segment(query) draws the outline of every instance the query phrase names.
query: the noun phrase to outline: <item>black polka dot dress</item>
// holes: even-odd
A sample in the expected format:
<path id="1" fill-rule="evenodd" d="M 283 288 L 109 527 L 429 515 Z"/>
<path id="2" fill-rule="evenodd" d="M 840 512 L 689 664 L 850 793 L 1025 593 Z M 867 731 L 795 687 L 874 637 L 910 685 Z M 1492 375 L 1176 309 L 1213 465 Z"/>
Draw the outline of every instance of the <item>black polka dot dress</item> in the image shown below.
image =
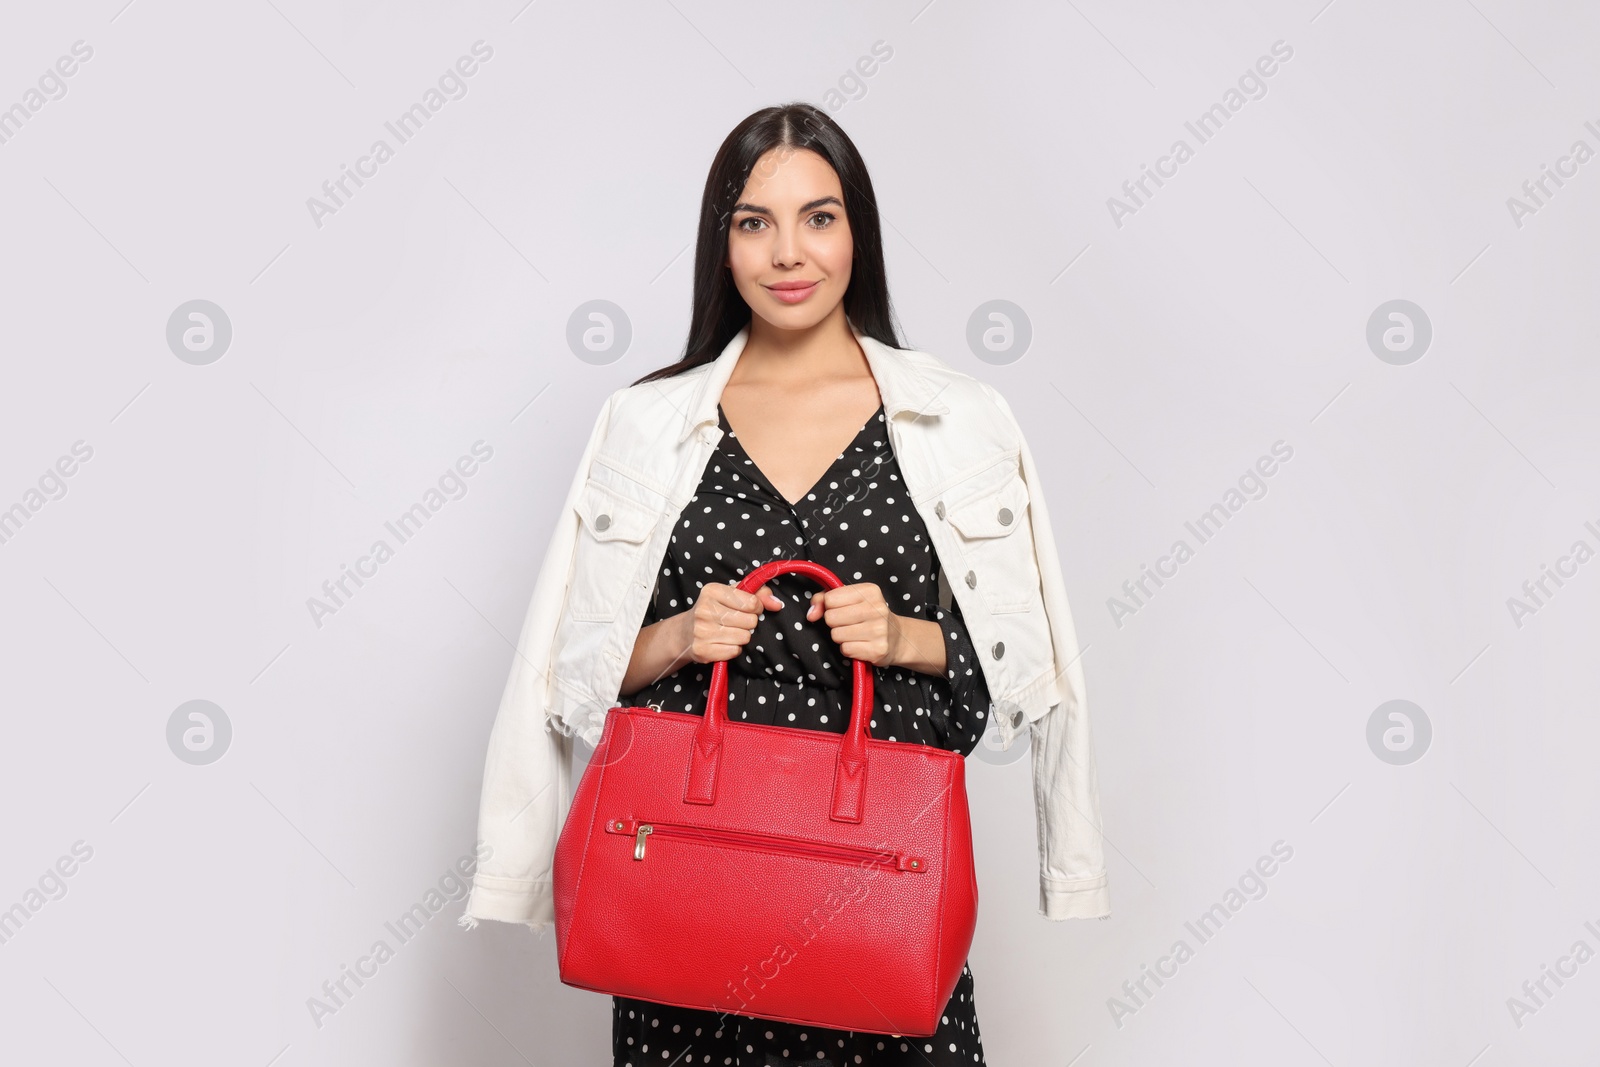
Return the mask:
<path id="1" fill-rule="evenodd" d="M 875 704 L 868 733 L 876 739 L 926 744 L 970 755 L 985 729 L 989 695 L 970 637 L 955 602 L 947 611 L 938 602 L 939 561 L 919 515 L 905 493 L 880 407 L 802 500 L 791 506 L 743 450 L 719 406 L 722 439 L 712 454 L 698 488 L 678 519 L 644 624 L 691 609 L 704 583 L 738 581 L 760 564 L 779 558 L 811 560 L 827 567 L 846 584 L 876 583 L 894 614 L 940 622 L 947 667 L 942 677 L 907 669 L 874 667 Z M 690 1064 L 753 1067 L 792 1062 L 839 1067 L 856 1064 L 949 1067 L 984 1063 L 969 966 L 964 966 L 935 1036 L 914 1038 L 804 1026 L 614 996 L 613 1053 L 615 1067 Z M 851 662 L 841 655 L 824 620 L 806 620 L 811 595 L 823 587 L 803 575 L 783 574 L 768 583 L 786 606 L 777 612 L 762 610 L 751 639 L 728 665 L 729 719 L 843 733 L 848 725 L 852 689 Z M 710 680 L 710 664 L 690 664 L 626 697 L 627 704 L 702 714 Z"/>

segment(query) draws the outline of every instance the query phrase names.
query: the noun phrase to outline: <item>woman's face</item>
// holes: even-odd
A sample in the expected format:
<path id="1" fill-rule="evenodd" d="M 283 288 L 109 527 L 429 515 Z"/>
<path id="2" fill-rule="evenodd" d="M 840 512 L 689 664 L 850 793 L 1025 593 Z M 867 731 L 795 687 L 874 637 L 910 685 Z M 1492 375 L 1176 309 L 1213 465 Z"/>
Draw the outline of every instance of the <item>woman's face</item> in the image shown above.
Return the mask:
<path id="1" fill-rule="evenodd" d="M 794 330 L 810 328 L 825 319 L 841 302 L 851 279 L 853 244 L 840 181 L 830 164 L 814 151 L 779 145 L 757 160 L 731 215 L 726 261 L 737 289 L 755 316 L 778 328 Z"/>

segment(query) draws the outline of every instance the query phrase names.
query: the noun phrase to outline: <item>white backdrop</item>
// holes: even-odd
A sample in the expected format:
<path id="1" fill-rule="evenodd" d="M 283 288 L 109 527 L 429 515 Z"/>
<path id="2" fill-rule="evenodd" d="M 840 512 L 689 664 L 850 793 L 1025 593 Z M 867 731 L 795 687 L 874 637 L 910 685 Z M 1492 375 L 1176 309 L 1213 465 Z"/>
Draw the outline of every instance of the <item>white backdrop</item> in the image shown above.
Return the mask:
<path id="1" fill-rule="evenodd" d="M 682 351 L 699 191 L 717 143 L 750 110 L 795 98 L 827 106 L 861 147 L 882 202 L 891 286 L 907 340 L 1003 391 L 1038 453 L 1084 654 L 1101 777 L 1114 916 L 1056 924 L 1039 917 L 1029 761 L 983 748 L 968 763 L 982 882 L 972 969 L 990 1064 L 1577 1064 L 1600 1056 L 1600 870 L 1595 859 L 1600 507 L 1595 239 L 1600 211 L 1600 14 L 1577 2 L 1057 4 L 414 3 L 98 1 L 6 7 L 0 41 L 0 353 L 0 552 L 3 850 L 0 860 L 0 1060 L 22 1064 L 596 1064 L 609 1062 L 609 1000 L 557 982 L 552 937 L 501 924 L 458 929 L 487 734 L 557 505 L 603 397 Z M 597 354 L 567 338 L 602 300 L 616 340 Z"/>

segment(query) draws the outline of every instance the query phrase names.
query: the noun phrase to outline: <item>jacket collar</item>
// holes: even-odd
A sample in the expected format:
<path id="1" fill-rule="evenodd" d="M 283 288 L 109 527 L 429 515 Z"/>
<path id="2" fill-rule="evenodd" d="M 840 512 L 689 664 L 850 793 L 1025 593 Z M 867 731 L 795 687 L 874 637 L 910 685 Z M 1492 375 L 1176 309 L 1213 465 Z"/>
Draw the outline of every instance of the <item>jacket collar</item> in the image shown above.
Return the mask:
<path id="1" fill-rule="evenodd" d="M 850 328 L 864 353 L 884 404 L 886 418 L 892 419 L 901 411 L 912 411 L 919 415 L 947 414 L 949 407 L 937 398 L 944 387 L 936 384 L 908 359 L 903 351 L 887 345 L 861 332 L 852 321 Z M 750 328 L 747 323 L 729 342 L 700 378 L 685 414 L 679 441 L 683 441 L 700 425 L 718 422 L 717 407 L 722 393 L 749 336 Z"/>

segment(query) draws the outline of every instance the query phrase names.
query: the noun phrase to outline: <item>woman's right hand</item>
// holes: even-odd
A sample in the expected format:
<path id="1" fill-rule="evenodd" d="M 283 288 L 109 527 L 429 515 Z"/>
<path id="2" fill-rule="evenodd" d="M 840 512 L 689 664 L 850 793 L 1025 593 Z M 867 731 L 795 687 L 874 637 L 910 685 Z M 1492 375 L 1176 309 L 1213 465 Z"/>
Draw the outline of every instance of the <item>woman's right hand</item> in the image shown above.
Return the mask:
<path id="1" fill-rule="evenodd" d="M 783 607 L 783 601 L 765 583 L 752 593 L 723 582 L 712 582 L 702 586 L 693 608 L 679 614 L 683 631 L 679 634 L 691 662 L 708 663 L 730 660 L 739 655 L 750 639 L 762 609 L 777 611 Z"/>

